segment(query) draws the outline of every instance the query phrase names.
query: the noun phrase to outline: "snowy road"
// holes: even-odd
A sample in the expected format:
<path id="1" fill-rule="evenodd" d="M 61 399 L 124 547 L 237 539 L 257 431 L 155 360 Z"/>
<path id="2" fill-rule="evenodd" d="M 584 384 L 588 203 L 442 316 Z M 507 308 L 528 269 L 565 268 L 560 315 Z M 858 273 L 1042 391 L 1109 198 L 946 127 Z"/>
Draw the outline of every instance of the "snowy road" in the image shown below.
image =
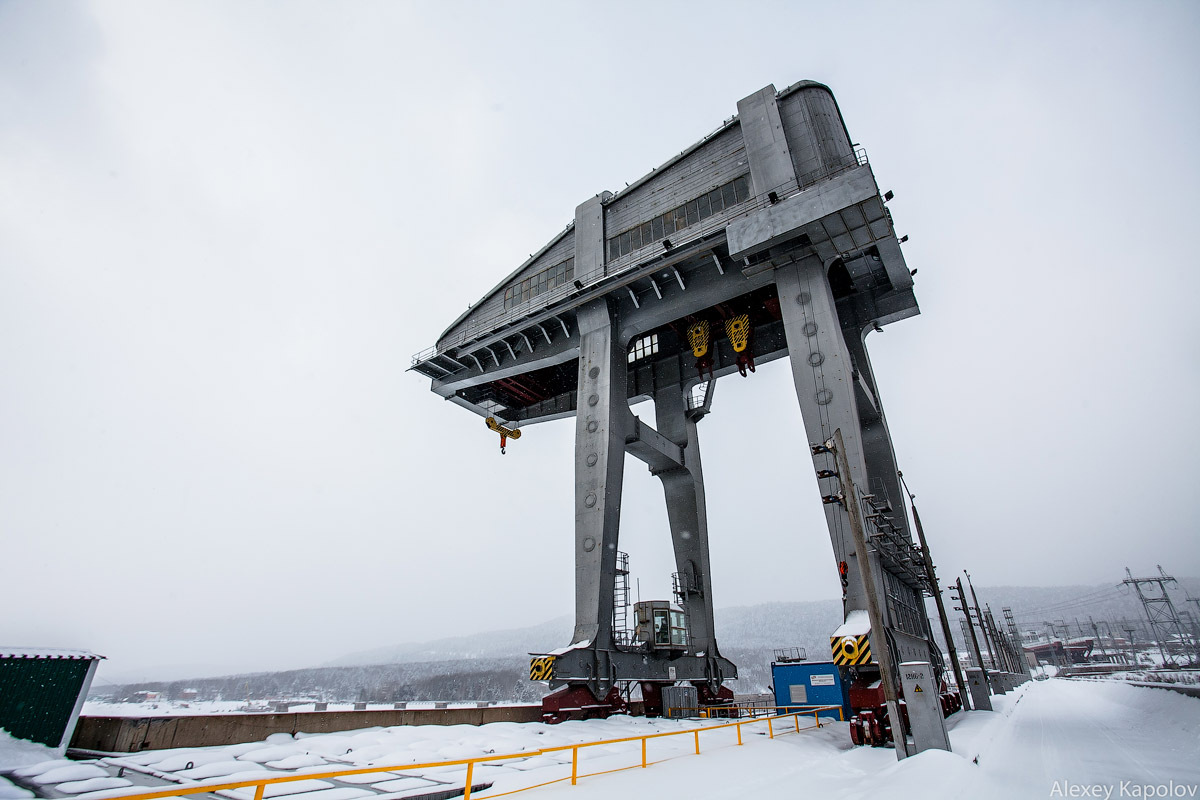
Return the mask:
<path id="1" fill-rule="evenodd" d="M 951 740 L 955 753 L 929 752 L 897 763 L 891 750 L 849 747 L 839 738 L 846 730 L 841 725 L 816 733 L 752 742 L 750 747 L 724 750 L 693 759 L 678 759 L 648 770 L 589 779 L 578 787 L 553 787 L 538 796 L 543 800 L 593 800 L 617 796 L 640 797 L 662 792 L 702 800 L 743 798 L 818 797 L 826 800 L 925 800 L 960 797 L 975 800 L 1011 800 L 1018 798 L 1088 797 L 1115 798 L 1145 796 L 1143 786 L 1175 786 L 1175 797 L 1200 796 L 1200 700 L 1169 692 L 1114 683 L 1091 683 L 1054 680 L 1027 684 L 1011 694 L 994 698 L 996 711 L 959 714 L 952 718 Z"/>
<path id="2" fill-rule="evenodd" d="M 705 800 L 806 796 L 828 800 L 961 797 L 976 800 L 1070 797 L 1145 797 L 1144 786 L 1175 788 L 1170 797 L 1193 797 L 1200 780 L 1200 699 L 1112 682 L 1074 682 L 1058 679 L 1026 685 L 994 700 L 996 711 L 955 714 L 950 720 L 953 753 L 931 751 L 897 763 L 891 749 L 851 747 L 846 723 L 769 738 L 763 725 L 745 731 L 745 746 L 737 746 L 733 729 L 703 732 L 701 756 L 694 755 L 692 735 L 652 740 L 649 769 L 623 769 L 640 763 L 640 744 L 635 741 L 589 748 L 580 751 L 580 773 L 625 770 L 582 778 L 574 788 L 564 781 L 519 794 L 532 800 L 592 800 L 615 797 L 675 796 Z M 478 767 L 474 779 L 494 784 L 479 799 L 570 776 L 570 751 L 545 749 L 669 730 L 694 730 L 701 722 L 616 717 L 607 720 L 548 726 L 540 723 L 376 728 L 332 734 L 273 734 L 267 741 L 230 746 L 149 752 L 87 764 L 55 760 L 21 770 L 26 780 L 82 800 L 103 800 L 106 792 L 141 774 L 172 782 L 228 777 L 237 780 L 297 771 L 314 773 L 372 765 L 403 765 L 507 753 L 528 753 L 522 758 Z M 291 800 L 391 800 L 461 785 L 466 771 L 455 767 L 414 771 L 400 767 L 388 773 L 303 781 L 273 787 L 270 795 Z M 31 794 L 0 781 L 0 800 L 28 798 Z M 229 800 L 251 800 L 252 790 L 221 792 Z M 128 771 L 123 779 L 115 774 L 122 763 Z"/>
<path id="3" fill-rule="evenodd" d="M 1019 796 L 1048 796 L 1056 783 L 1114 785 L 1113 797 L 1119 797 L 1123 781 L 1131 792 L 1133 786 L 1174 782 L 1194 786 L 1200 783 L 1200 700 L 1162 690 L 1141 688 L 1113 683 L 1095 683 L 1058 680 L 1036 685 L 1016 703 L 1006 724 L 997 726 L 996 738 L 980 747 L 979 767 L 990 783 L 1022 792 Z"/>

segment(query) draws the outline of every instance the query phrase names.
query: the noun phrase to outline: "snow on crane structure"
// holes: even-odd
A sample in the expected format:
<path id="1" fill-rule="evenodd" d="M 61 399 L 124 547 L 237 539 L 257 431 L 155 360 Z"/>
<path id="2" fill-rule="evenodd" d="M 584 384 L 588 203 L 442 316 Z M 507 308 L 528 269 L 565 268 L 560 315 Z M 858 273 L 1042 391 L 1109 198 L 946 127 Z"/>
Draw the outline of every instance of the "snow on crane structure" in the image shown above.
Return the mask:
<path id="1" fill-rule="evenodd" d="M 779 92 L 770 85 L 738 102 L 738 113 L 714 132 L 618 193 L 603 192 L 577 206 L 574 222 L 451 324 L 433 347 L 413 357 L 412 368 L 432 379 L 432 391 L 481 416 L 503 438 L 532 423 L 573 416 L 576 420 L 575 478 L 576 625 L 570 646 L 534 659 L 531 678 L 548 680 L 554 689 L 544 708 L 553 719 L 573 710 L 620 707 L 619 685 L 638 682 L 651 709 L 663 687 L 682 680 L 696 685 L 705 704 L 733 694 L 722 682 L 736 677 L 736 667 L 719 653 L 713 622 L 707 520 L 697 424 L 711 409 L 716 379 L 738 372 L 746 377 L 764 362 L 788 356 L 809 443 L 824 443 L 841 429 L 851 479 L 861 494 L 883 626 L 896 662 L 921 661 L 943 671 L 923 603 L 929 587 L 903 511 L 894 452 L 864 340 L 870 331 L 920 313 L 900 243 L 864 151 L 852 143 L 831 90 L 804 80 Z M 676 600 L 687 622 L 686 637 L 667 648 L 614 631 L 614 587 L 618 582 L 618 530 L 625 453 L 641 458 L 663 483 L 676 562 Z M 853 685 L 852 696 L 882 712 L 878 666 L 861 623 L 868 605 L 833 454 L 813 449 L 851 634 L 832 636 L 833 655 Z M 654 427 L 631 414 L 631 402 L 654 400 Z"/>

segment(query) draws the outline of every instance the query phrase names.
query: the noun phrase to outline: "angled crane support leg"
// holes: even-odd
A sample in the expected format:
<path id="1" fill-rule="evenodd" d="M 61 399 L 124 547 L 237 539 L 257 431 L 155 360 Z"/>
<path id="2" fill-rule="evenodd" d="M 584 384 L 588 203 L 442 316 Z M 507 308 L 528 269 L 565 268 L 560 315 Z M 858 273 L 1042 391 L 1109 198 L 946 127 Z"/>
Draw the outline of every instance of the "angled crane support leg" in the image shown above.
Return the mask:
<path id="1" fill-rule="evenodd" d="M 865 490 L 874 493 L 882 486 L 893 509 L 892 522 L 904 531 L 905 536 L 911 538 L 907 517 L 903 510 L 903 501 L 893 446 L 865 343 L 865 332 L 856 323 L 843 329 L 844 340 L 858 375 L 860 397 L 867 393 L 871 401 L 858 406 L 862 447 L 869 483 Z"/>
<path id="2" fill-rule="evenodd" d="M 684 465 L 655 473 L 663 485 L 677 568 L 682 582 L 684 609 L 688 615 L 692 649 L 706 654 L 708 661 L 707 677 L 712 691 L 716 691 L 723 678 L 736 676 L 736 669 L 718 654 L 714 632 L 709 548 L 704 485 L 696 423 L 686 416 L 683 388 L 678 384 L 662 388 L 655 396 L 656 424 L 658 431 L 667 438 L 683 446 Z"/>
<path id="3" fill-rule="evenodd" d="M 861 443 L 871 493 L 878 495 L 885 493 L 893 511 L 886 515 L 904 539 L 911 541 L 912 537 L 899 479 L 895 452 L 865 343 L 866 329 L 856 321 L 843 327 L 844 338 L 856 371 L 860 397 L 869 398 L 858 406 Z M 923 595 L 906 587 L 894 587 L 893 594 L 904 599 L 907 610 L 909 633 L 933 642 L 933 634 L 929 616 L 925 612 Z M 929 655 L 923 653 L 924 647 L 906 636 L 899 636 L 896 645 L 905 660 L 923 661 L 931 659 L 940 670 L 944 666 L 938 648 L 928 648 Z"/>
<path id="4" fill-rule="evenodd" d="M 626 439 L 633 419 L 628 407 L 626 352 L 615 339 L 608 305 L 601 299 L 580 309 L 577 318 L 580 340 L 575 465 L 576 624 L 572 644 L 588 643 L 596 659 L 591 666 L 592 675 L 570 677 L 585 677 L 599 698 L 611 688 L 611 670 L 602 652 L 612 650 L 612 610 Z"/>
<path id="5" fill-rule="evenodd" d="M 809 443 L 819 444 L 830 438 L 836 429 L 841 428 L 851 472 L 849 477 L 860 490 L 869 485 L 864 461 L 851 358 L 843 337 L 832 293 L 822 265 L 813 258 L 800 264 L 789 265 L 776 271 L 779 300 L 797 396 Z M 867 605 L 846 510 L 842 504 L 831 503 L 824 505 L 836 560 L 847 563 L 846 611 L 866 609 Z M 837 471 L 836 459 L 827 453 L 813 456 L 815 469 Z M 836 477 L 818 481 L 822 496 L 841 492 L 841 484 Z M 882 584 L 882 570 L 876 568 L 877 596 L 886 597 Z"/>

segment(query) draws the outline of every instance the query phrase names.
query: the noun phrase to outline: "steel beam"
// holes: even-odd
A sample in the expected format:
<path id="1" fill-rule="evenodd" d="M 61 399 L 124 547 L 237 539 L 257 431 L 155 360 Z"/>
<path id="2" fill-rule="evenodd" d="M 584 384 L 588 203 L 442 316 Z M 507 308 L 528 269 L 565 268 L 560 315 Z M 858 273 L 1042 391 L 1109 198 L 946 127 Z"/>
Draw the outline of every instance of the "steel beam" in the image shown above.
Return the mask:
<path id="1" fill-rule="evenodd" d="M 859 418 L 854 393 L 853 366 L 841 329 L 832 293 L 822 264 L 813 258 L 775 270 L 775 274 L 794 382 L 808 441 L 817 444 L 827 441 L 839 427 L 845 443 L 845 455 L 851 474 L 845 477 L 857 486 L 869 486 L 859 429 Z M 841 504 L 829 503 L 824 506 L 836 561 L 847 563 L 847 582 L 844 599 L 845 611 L 868 609 L 846 508 Z M 838 471 L 835 459 L 828 453 L 813 455 L 815 470 Z M 821 495 L 837 494 L 840 488 L 838 477 L 820 480 Z M 877 596 L 887 597 L 882 581 L 882 568 L 874 569 Z M 885 624 L 891 624 L 886 608 L 883 612 Z"/>
<path id="2" fill-rule="evenodd" d="M 579 308 L 576 323 L 579 329 L 578 391 L 579 405 L 576 415 L 575 474 L 576 622 L 572 644 L 589 643 L 592 648 L 603 650 L 612 649 L 612 609 L 626 441 L 633 432 L 633 418 L 627 400 L 627 358 L 623 347 L 615 340 L 613 322 L 607 302 L 601 298 Z M 597 694 L 602 697 L 608 688 L 601 683 Z"/>
<path id="3" fill-rule="evenodd" d="M 656 473 L 663 485 L 677 570 L 683 582 L 682 603 L 688 617 L 692 650 L 705 655 L 711 662 L 710 687 L 715 692 L 724 677 L 721 664 L 714 660 L 719 657 L 715 635 L 705 493 L 696 422 L 687 415 L 685 389 L 681 383 L 666 387 L 655 395 L 656 422 L 659 433 L 682 446 L 684 463 L 675 468 Z"/>
<path id="4" fill-rule="evenodd" d="M 654 475 L 666 470 L 676 469 L 684 465 L 684 457 L 681 447 L 634 416 L 632 430 L 625 443 L 627 451 L 647 464 Z"/>

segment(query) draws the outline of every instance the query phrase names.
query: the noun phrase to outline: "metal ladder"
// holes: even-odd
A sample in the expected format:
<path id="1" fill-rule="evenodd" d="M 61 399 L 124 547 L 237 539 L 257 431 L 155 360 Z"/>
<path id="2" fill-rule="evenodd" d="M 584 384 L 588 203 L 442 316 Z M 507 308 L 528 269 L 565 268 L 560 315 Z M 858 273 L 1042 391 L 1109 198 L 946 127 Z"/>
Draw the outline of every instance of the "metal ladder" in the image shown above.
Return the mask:
<path id="1" fill-rule="evenodd" d="M 629 555 L 625 552 L 617 551 L 614 585 L 613 623 L 613 640 L 618 645 L 629 645 L 633 643 L 633 633 L 628 626 L 628 610 L 630 598 L 630 590 L 628 578 L 629 572 Z"/>

